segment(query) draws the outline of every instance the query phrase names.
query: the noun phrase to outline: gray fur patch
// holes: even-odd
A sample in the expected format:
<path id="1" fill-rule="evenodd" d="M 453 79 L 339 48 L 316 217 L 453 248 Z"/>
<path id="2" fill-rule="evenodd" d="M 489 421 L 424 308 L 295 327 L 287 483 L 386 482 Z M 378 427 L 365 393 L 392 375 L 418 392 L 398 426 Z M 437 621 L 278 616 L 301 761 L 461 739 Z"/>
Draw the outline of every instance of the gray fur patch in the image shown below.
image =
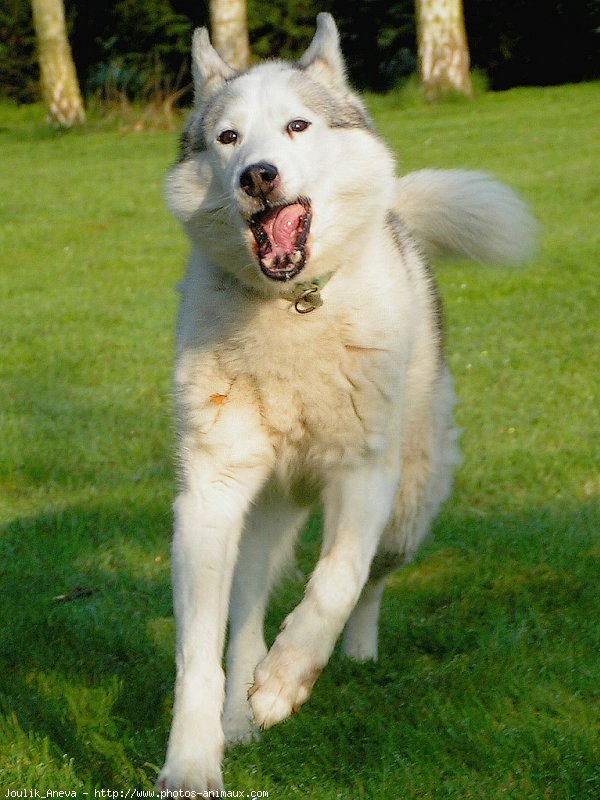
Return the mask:
<path id="1" fill-rule="evenodd" d="M 206 130 L 212 128 L 217 118 L 223 113 L 229 98 L 229 83 L 236 78 L 231 78 L 222 88 L 209 98 L 201 113 L 193 110 L 185 125 L 181 136 L 180 145 L 179 162 L 191 157 L 196 152 L 202 152 L 208 149 L 208 143 L 206 139 Z"/>
<path id="2" fill-rule="evenodd" d="M 405 225 L 399 216 L 393 210 L 389 210 L 386 215 L 386 224 L 391 234 L 394 244 L 402 257 L 405 258 L 405 241 L 410 235 Z"/>
<path id="3" fill-rule="evenodd" d="M 207 131 L 213 128 L 217 120 L 224 112 L 231 95 L 230 82 L 239 76 L 237 75 L 226 83 L 222 89 L 210 98 L 204 107 L 200 123 L 203 136 L 205 137 Z"/>
<path id="4" fill-rule="evenodd" d="M 439 347 L 440 364 L 443 363 L 444 357 L 445 329 L 444 322 L 443 307 L 438 287 L 428 259 L 419 248 L 417 243 L 411 235 L 409 229 L 395 211 L 389 210 L 386 216 L 386 224 L 396 248 L 405 262 L 409 264 L 409 259 L 406 259 L 406 248 L 409 243 L 420 252 L 427 285 L 435 332 Z"/>
<path id="5" fill-rule="evenodd" d="M 178 164 L 191 157 L 194 152 L 201 152 L 207 149 L 207 144 L 205 139 L 204 130 L 201 117 L 196 113 L 192 112 L 185 124 L 180 137 L 180 143 L 178 159 Z"/>
<path id="6" fill-rule="evenodd" d="M 297 92 L 303 103 L 321 117 L 325 119 L 331 128 L 351 128 L 364 129 L 376 134 L 374 125 L 359 100 L 350 91 L 344 95 L 335 94 L 322 84 L 315 81 L 306 75 L 302 67 L 292 66 L 296 70 L 296 74 L 292 76 L 291 83 Z"/>

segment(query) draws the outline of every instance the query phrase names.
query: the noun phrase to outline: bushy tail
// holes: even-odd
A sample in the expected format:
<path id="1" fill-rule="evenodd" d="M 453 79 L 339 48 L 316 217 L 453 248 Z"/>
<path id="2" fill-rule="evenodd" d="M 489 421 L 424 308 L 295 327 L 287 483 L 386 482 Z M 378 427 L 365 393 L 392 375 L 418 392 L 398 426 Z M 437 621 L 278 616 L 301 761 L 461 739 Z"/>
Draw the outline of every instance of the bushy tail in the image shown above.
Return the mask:
<path id="1" fill-rule="evenodd" d="M 534 254 L 536 242 L 536 224 L 523 201 L 513 190 L 484 173 L 459 170 L 423 170 L 408 174 L 397 181 L 397 197 L 396 210 L 414 236 L 429 256 L 463 257 L 482 262 L 501 264 L 516 264 L 526 260 Z"/>

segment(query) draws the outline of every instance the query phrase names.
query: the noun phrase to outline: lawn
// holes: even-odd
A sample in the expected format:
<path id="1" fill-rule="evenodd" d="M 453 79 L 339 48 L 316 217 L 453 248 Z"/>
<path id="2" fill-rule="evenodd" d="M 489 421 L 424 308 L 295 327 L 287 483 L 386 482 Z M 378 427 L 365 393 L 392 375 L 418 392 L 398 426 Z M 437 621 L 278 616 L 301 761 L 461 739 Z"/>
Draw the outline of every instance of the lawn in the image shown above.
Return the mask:
<path id="1" fill-rule="evenodd" d="M 456 380 L 464 457 L 454 493 L 416 562 L 390 580 L 383 608 L 380 661 L 374 665 L 356 666 L 335 654 L 303 711 L 250 746 L 228 753 L 224 769 L 228 790 L 268 792 L 269 800 L 407 799 L 417 798 L 582 800 L 600 797 L 599 463 L 598 340 L 600 217 L 597 140 L 598 86 L 581 85 L 486 94 L 472 104 L 450 103 L 435 107 L 400 106 L 396 97 L 369 97 L 377 123 L 398 154 L 402 169 L 463 166 L 488 170 L 523 191 L 542 224 L 541 252 L 525 270 L 492 269 L 457 263 L 436 268 L 446 308 L 447 354 Z M 177 135 L 170 132 L 123 133 L 94 122 L 85 131 L 57 134 L 44 126 L 41 109 L 0 106 L 3 195 L 0 210 L 0 263 L 2 291 L 0 393 L 0 799 L 10 790 L 85 791 L 151 789 L 164 754 L 172 701 L 174 633 L 170 591 L 170 509 L 174 491 L 171 367 L 177 282 L 188 247 L 163 205 L 162 178 L 175 155 Z M 301 597 L 303 582 L 296 574 L 276 594 L 268 625 L 271 639 L 286 611 Z M 314 517 L 299 550 L 299 569 L 308 574 L 318 546 L 319 518 Z"/>

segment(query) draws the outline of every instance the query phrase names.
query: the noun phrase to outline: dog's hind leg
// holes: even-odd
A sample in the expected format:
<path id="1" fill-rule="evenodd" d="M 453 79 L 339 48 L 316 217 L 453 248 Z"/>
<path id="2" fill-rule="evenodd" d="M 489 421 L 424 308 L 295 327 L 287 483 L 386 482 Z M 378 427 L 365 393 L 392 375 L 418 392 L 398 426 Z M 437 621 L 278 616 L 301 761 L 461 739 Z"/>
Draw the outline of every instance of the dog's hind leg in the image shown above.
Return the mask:
<path id="1" fill-rule="evenodd" d="M 443 374 L 438 385 L 438 392 L 435 398 L 435 414 L 431 415 L 430 430 L 424 420 L 414 426 L 405 446 L 401 482 L 395 500 L 393 514 L 379 544 L 378 550 L 372 562 L 368 580 L 344 631 L 343 652 L 357 661 L 376 660 L 378 653 L 378 615 L 386 577 L 411 560 L 420 544 L 427 534 L 440 506 L 449 496 L 454 468 L 460 461 L 456 443 L 457 435 L 452 422 L 453 394 L 449 375 Z"/>
<path id="2" fill-rule="evenodd" d="M 380 607 L 385 584 L 385 577 L 377 580 L 369 580 L 365 586 L 344 630 L 343 647 L 344 654 L 356 661 L 376 661 L 378 654 L 378 623 Z"/>
<path id="3" fill-rule="evenodd" d="M 286 718 L 308 699 L 314 683 L 327 661 L 368 577 L 371 562 L 383 530 L 389 518 L 398 483 L 399 467 L 382 459 L 351 468 L 343 468 L 331 475 L 323 494 L 325 517 L 324 536 L 321 554 L 302 601 L 287 618 L 272 648 L 256 670 L 255 681 L 250 693 L 255 720 L 262 727 L 269 727 Z"/>
<path id="4" fill-rule="evenodd" d="M 397 548 L 392 551 L 384 549 L 381 542 L 378 551 L 373 560 L 368 580 L 345 627 L 342 648 L 344 655 L 356 661 L 376 661 L 378 657 L 378 637 L 380 606 L 385 587 L 386 578 L 406 562 L 401 545 L 406 536 L 396 531 L 392 539 L 389 528 L 382 538 L 388 547 L 391 538 L 391 546 Z"/>
<path id="5" fill-rule="evenodd" d="M 378 551 L 372 562 L 369 578 L 344 629 L 343 646 L 343 654 L 356 661 L 376 661 L 378 657 L 378 635 L 380 607 L 387 577 L 409 561 L 417 546 L 427 533 L 434 515 L 434 510 L 423 505 L 415 514 L 403 514 L 400 522 L 397 515 L 384 534 Z M 396 514 L 408 511 L 399 499 L 396 504 Z M 398 495 L 402 498 L 404 494 L 401 489 Z"/>
<path id="6" fill-rule="evenodd" d="M 291 503 L 273 488 L 269 487 L 252 510 L 242 536 L 231 595 L 229 644 L 227 656 L 226 693 L 223 724 L 226 744 L 248 741 L 257 734 L 247 693 L 253 684 L 256 666 L 267 654 L 263 628 L 264 617 L 270 591 L 293 557 L 294 542 L 306 519 L 309 510 Z"/>
<path id="7" fill-rule="evenodd" d="M 405 470 L 403 477 L 403 483 L 396 500 L 394 517 L 382 537 L 378 551 L 373 560 L 368 580 L 344 629 L 343 648 L 344 654 L 356 661 L 376 661 L 378 656 L 378 642 L 379 612 L 386 578 L 410 560 L 418 545 L 427 534 L 439 503 L 426 502 L 429 487 L 422 487 L 416 495 L 406 491 L 406 486 L 412 483 L 413 476 Z"/>

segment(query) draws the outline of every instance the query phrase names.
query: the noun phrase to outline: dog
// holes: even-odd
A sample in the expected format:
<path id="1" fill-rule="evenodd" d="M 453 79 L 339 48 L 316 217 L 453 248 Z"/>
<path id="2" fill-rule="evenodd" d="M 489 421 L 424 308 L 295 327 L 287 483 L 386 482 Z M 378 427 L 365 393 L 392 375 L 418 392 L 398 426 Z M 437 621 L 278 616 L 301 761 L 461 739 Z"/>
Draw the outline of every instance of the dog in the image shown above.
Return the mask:
<path id="1" fill-rule="evenodd" d="M 165 764 L 156 783 L 160 791 L 219 791 L 223 787 L 221 761 L 225 745 L 248 740 L 297 711 L 307 699 L 342 633 L 344 654 L 359 661 L 378 658 L 377 620 L 386 576 L 410 560 L 450 490 L 459 456 L 453 422 L 454 392 L 444 357 L 441 309 L 428 257 L 452 255 L 493 262 L 520 262 L 532 254 L 535 227 L 524 203 L 509 188 L 478 172 L 424 170 L 396 179 L 393 156 L 375 128 L 360 97 L 348 86 L 334 18 L 320 13 L 314 39 L 298 63 L 267 61 L 238 74 L 219 58 L 205 29 L 196 30 L 192 44 L 195 105 L 183 132 L 180 159 L 167 178 L 167 202 L 191 240 L 191 257 L 181 291 L 175 378 L 179 436 L 180 490 L 176 499 L 173 553 L 174 608 L 177 625 L 177 667 L 173 719 Z M 270 650 L 265 646 L 263 620 L 270 591 L 293 556 L 294 543 L 314 505 L 322 504 L 324 525 L 320 555 L 301 602 L 286 619 Z M 229 617 L 226 679 L 221 660 Z"/>

